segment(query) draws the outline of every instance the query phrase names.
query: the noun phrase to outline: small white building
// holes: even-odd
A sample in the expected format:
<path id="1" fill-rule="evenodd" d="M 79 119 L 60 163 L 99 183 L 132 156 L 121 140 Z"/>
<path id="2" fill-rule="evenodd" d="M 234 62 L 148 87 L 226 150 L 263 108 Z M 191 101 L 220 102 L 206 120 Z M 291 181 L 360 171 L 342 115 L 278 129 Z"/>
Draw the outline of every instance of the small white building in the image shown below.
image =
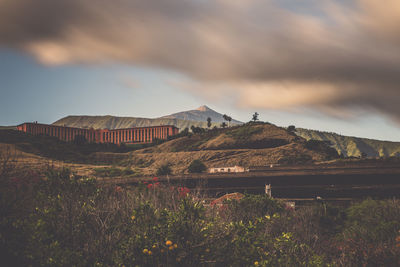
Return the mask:
<path id="1" fill-rule="evenodd" d="M 219 167 L 211 168 L 209 169 L 209 173 L 235 173 L 249 171 L 243 167 L 234 165 L 236 166 L 230 167 Z"/>

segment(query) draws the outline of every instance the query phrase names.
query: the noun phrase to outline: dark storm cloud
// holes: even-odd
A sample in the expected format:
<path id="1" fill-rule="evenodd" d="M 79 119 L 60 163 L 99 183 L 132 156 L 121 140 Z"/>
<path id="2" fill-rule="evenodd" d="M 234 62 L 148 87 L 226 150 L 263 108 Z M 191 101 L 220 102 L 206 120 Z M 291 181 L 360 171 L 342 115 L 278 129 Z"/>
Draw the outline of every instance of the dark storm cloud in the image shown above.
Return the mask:
<path id="1" fill-rule="evenodd" d="M 341 1 L 304 1 L 303 5 L 292 6 L 290 1 L 276 1 L 254 0 L 245 1 L 225 0 L 214 1 L 200 0 L 154 0 L 140 1 L 130 0 L 98 1 L 70 0 L 57 1 L 45 0 L 0 0 L 0 45 L 26 50 L 44 64 L 94 63 L 114 61 L 160 67 L 181 71 L 200 83 L 187 86 L 205 94 L 231 94 L 241 106 L 263 108 L 287 108 L 299 106 L 309 106 L 340 114 L 342 109 L 357 107 L 371 109 L 388 114 L 395 118 L 400 119 L 400 4 L 398 0 L 379 1 L 373 0 Z"/>

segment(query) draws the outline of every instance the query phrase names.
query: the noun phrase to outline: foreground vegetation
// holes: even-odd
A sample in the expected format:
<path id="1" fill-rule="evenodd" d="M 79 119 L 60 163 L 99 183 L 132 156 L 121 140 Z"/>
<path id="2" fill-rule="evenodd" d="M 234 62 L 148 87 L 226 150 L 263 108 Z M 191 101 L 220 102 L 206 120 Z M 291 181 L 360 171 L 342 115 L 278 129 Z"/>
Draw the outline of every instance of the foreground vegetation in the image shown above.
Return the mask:
<path id="1" fill-rule="evenodd" d="M 45 179 L 27 170 L 21 173 L 14 169 L 11 162 L 3 161 L 0 171 L 0 209 L 1 213 L 0 230 L 0 250 L 2 262 L 8 262 L 13 266 L 329 266 L 400 266 L 400 202 L 396 200 L 373 200 L 369 199 L 345 209 L 319 203 L 294 210 L 283 203 L 263 195 L 247 195 L 239 201 L 229 201 L 221 205 L 207 204 L 202 196 L 184 187 L 174 187 L 158 182 L 157 178 L 133 188 L 123 188 L 118 186 L 104 187 L 94 180 L 76 176 L 68 170 L 48 170 Z"/>

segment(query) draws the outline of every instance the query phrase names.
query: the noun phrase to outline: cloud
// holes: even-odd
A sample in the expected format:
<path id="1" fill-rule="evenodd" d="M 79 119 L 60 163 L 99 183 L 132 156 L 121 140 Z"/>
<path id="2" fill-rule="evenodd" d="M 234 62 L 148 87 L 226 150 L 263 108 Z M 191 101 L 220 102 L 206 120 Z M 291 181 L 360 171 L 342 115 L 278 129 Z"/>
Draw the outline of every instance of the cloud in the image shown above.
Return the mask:
<path id="1" fill-rule="evenodd" d="M 56 1 L 48 0 L 0 0 L 0 45 L 22 50 L 31 54 L 44 64 L 53 65 L 75 63 L 97 63 L 115 62 L 158 67 L 181 72 L 203 86 L 187 86 L 206 96 L 234 98 L 239 106 L 278 109 L 304 106 L 319 109 L 323 111 L 358 108 L 372 109 L 400 120 L 400 20 L 400 2 L 396 0 L 379 1 L 373 0 L 333 1 L 322 1 L 308 0 L 297 6 L 294 1 L 252 0 L 247 1 L 231 0 L 143 0 L 99 0 L 95 1 L 65 0 Z"/>

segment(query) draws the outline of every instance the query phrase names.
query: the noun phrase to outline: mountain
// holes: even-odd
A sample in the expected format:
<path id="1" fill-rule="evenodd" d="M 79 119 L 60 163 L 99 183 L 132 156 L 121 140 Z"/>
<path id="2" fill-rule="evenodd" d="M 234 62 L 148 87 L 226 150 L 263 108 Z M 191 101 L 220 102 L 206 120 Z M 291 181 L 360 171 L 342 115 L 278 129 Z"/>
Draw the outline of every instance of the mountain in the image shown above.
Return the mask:
<path id="1" fill-rule="evenodd" d="M 184 111 L 161 117 L 161 118 L 186 120 L 193 121 L 207 121 L 207 118 L 210 117 L 214 123 L 220 123 L 224 122 L 223 115 L 211 109 L 205 105 L 204 105 L 194 110 Z M 232 119 L 231 124 L 242 124 L 242 122 Z"/>
<path id="2" fill-rule="evenodd" d="M 106 128 L 109 129 L 115 129 L 150 126 L 165 125 L 173 125 L 182 130 L 187 127 L 189 129 L 192 125 L 198 127 L 207 128 L 207 119 L 209 116 L 212 120 L 212 127 L 219 126 L 222 121 L 224 121 L 222 117 L 223 115 L 211 109 L 204 105 L 194 110 L 181 112 L 153 119 L 132 117 L 102 116 L 67 116 L 53 123 L 55 125 L 72 127 L 102 129 Z M 242 124 L 240 121 L 232 120 L 230 125 Z"/>
<path id="3" fill-rule="evenodd" d="M 195 121 L 190 121 L 171 118 L 162 118 L 150 119 L 146 118 L 126 117 L 122 117 L 112 116 L 106 115 L 108 116 L 68 116 L 61 119 L 53 123 L 53 125 L 73 127 L 83 128 L 106 129 L 118 129 L 136 127 L 154 126 L 161 125 L 173 125 L 177 127 L 181 130 L 187 127 L 189 128 L 193 125 L 197 127 L 207 128 L 207 122 Z M 212 127 L 218 125 L 214 123 Z"/>
<path id="4" fill-rule="evenodd" d="M 389 157 L 393 156 L 400 157 L 400 142 L 383 141 L 356 137 L 344 136 L 334 133 L 298 128 L 296 128 L 296 134 L 301 137 L 307 140 L 313 139 L 323 141 L 329 141 L 339 154 L 350 157 L 350 156 L 359 157 L 363 154 L 369 157 Z"/>

